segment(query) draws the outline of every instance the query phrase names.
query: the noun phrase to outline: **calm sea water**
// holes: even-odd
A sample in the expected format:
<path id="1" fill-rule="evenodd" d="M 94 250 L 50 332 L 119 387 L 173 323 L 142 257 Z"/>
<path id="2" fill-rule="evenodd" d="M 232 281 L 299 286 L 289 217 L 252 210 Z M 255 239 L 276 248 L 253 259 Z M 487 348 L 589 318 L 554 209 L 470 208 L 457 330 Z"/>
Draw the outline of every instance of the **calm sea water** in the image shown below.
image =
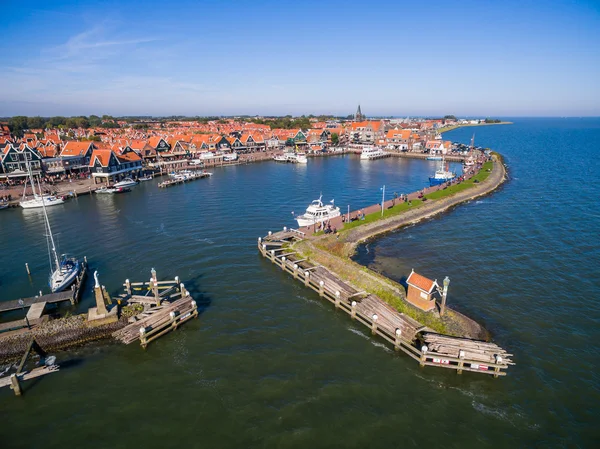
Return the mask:
<path id="1" fill-rule="evenodd" d="M 590 447 L 598 435 L 594 426 L 600 407 L 598 368 L 600 232 L 599 190 L 593 176 L 599 172 L 600 120 L 525 120 L 506 126 L 476 128 L 476 143 L 504 153 L 512 179 L 496 194 L 457 208 L 437 219 L 386 236 L 362 248 L 360 260 L 400 281 L 413 267 L 432 277 L 452 277 L 449 299 L 452 305 L 486 324 L 499 344 L 511 350 L 517 363 L 503 380 L 418 367 L 410 358 L 397 354 L 260 257 L 255 248 L 257 236 L 292 223 L 291 211 L 300 212 L 321 193 L 341 207 L 354 209 L 380 201 L 382 184 L 389 195 L 423 188 L 436 163 L 392 159 L 362 162 L 351 156 L 311 159 L 306 167 L 268 163 L 216 169 L 212 178 L 164 190 L 149 182 L 128 194 L 112 197 L 84 197 L 48 210 L 62 250 L 85 255 L 111 293 L 116 293 L 124 279 L 145 280 L 153 266 L 161 278 L 179 275 L 205 307 L 200 317 L 143 351 L 138 345 L 97 344 L 58 355 L 62 372 L 25 385 L 25 396 L 16 399 L 8 389 L 0 390 L 0 443 L 1 448 L 62 447 L 78 442 L 92 448 L 165 447 L 394 447 Z M 45 287 L 48 265 L 41 213 L 18 210 L 0 211 L 1 301 L 32 294 Z M 469 142 L 473 128 L 448 132 L 446 138 Z M 93 300 L 89 289 L 77 310 L 88 308 Z M 25 274 L 25 261 L 32 267 L 32 279 Z"/>

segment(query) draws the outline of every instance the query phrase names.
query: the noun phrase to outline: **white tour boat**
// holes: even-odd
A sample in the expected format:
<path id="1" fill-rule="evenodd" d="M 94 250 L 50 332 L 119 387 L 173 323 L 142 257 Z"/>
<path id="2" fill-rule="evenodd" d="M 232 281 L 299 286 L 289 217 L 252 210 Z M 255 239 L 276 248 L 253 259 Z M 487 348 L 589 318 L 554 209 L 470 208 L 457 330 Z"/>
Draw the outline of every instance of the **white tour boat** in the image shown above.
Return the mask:
<path id="1" fill-rule="evenodd" d="M 324 205 L 322 202 L 322 194 L 318 200 L 314 200 L 307 208 L 305 214 L 295 217 L 300 227 L 308 226 L 326 221 L 341 215 L 339 207 L 334 206 L 334 200 L 331 201 L 332 205 Z"/>
<path id="2" fill-rule="evenodd" d="M 126 178 L 125 178 L 119 182 L 115 183 L 114 186 L 116 188 L 126 188 L 135 186 L 139 183 L 136 181 L 129 177 L 128 177 Z"/>
<path id="3" fill-rule="evenodd" d="M 369 146 L 365 146 L 362 150 L 360 158 L 362 160 L 371 160 L 381 158 L 388 156 L 388 153 L 384 152 L 381 148 L 377 147 Z"/>
<path id="4" fill-rule="evenodd" d="M 223 155 L 223 160 L 226 162 L 233 162 L 237 160 L 238 160 L 238 154 L 235 152 L 232 153 Z"/>

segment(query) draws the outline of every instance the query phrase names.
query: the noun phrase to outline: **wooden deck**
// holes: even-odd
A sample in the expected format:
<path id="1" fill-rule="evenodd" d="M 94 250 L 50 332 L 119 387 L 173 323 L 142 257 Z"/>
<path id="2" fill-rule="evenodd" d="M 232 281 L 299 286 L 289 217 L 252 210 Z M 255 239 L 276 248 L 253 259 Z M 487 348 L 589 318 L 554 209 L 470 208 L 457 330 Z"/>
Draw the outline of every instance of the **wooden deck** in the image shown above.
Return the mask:
<path id="1" fill-rule="evenodd" d="M 412 318 L 398 311 L 375 295 L 361 291 L 343 280 L 323 266 L 316 265 L 293 251 L 281 246 L 291 241 L 276 241 L 277 236 L 290 235 L 288 229 L 284 233 L 271 234 L 263 239 L 258 238 L 258 247 L 261 254 L 266 258 L 306 286 L 316 291 L 319 295 L 350 315 L 352 319 L 370 328 L 372 334 L 380 337 L 393 345 L 396 351 L 401 351 L 415 360 L 422 366 L 434 366 L 455 369 L 459 374 L 466 371 L 488 374 L 495 377 L 507 375 L 505 371 L 512 362 L 508 353 L 495 344 L 462 338 L 438 335 Z M 421 346 L 417 341 L 426 342 Z M 447 340 L 439 339 L 445 336 Z"/>
<path id="2" fill-rule="evenodd" d="M 53 293 L 35 297 L 25 298 L 21 298 L 25 305 L 21 306 L 18 300 L 4 301 L 0 302 L 0 313 L 21 309 L 22 307 L 27 308 L 41 303 L 52 304 L 67 301 L 75 302 L 76 291 L 68 289 L 62 292 Z"/>

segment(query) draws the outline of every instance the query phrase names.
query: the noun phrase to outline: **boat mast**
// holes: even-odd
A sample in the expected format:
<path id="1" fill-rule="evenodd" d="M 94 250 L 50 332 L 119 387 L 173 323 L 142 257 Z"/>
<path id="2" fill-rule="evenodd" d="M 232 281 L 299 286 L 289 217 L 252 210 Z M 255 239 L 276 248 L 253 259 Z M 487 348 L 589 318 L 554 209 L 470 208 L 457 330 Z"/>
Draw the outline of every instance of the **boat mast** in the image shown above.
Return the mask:
<path id="1" fill-rule="evenodd" d="M 51 252 L 52 252 L 51 256 L 53 256 L 56 266 L 56 270 L 60 270 L 60 265 L 57 253 L 56 248 L 51 229 L 50 225 L 45 206 L 45 200 L 42 194 L 41 200 L 43 212 L 45 220 L 45 224 L 48 232 L 48 236 L 50 240 Z M 41 185 L 39 185 L 39 178 L 38 181 L 38 186 L 41 193 Z"/>

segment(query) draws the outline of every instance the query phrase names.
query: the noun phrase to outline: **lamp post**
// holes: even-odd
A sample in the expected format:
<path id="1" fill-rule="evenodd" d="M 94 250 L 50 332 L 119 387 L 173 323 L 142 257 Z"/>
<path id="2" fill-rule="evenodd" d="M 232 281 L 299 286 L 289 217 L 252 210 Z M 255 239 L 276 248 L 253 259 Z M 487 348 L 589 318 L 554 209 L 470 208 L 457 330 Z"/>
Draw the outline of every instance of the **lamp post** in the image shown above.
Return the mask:
<path id="1" fill-rule="evenodd" d="M 384 210 L 385 194 L 385 185 L 381 188 L 382 192 L 382 196 L 381 211 L 381 216 L 382 218 L 384 214 Z"/>
<path id="2" fill-rule="evenodd" d="M 25 311 L 24 304 L 24 303 L 23 299 L 19 299 L 18 302 L 19 306 L 21 307 L 23 312 Z M 25 315 L 25 319 L 27 324 L 28 329 L 30 329 L 30 324 L 28 320 L 27 315 Z"/>
<path id="3" fill-rule="evenodd" d="M 445 312 L 445 308 L 448 289 L 449 284 L 450 280 L 448 276 L 447 275 L 443 281 L 443 283 L 442 302 L 440 310 L 440 316 L 443 316 Z"/>

